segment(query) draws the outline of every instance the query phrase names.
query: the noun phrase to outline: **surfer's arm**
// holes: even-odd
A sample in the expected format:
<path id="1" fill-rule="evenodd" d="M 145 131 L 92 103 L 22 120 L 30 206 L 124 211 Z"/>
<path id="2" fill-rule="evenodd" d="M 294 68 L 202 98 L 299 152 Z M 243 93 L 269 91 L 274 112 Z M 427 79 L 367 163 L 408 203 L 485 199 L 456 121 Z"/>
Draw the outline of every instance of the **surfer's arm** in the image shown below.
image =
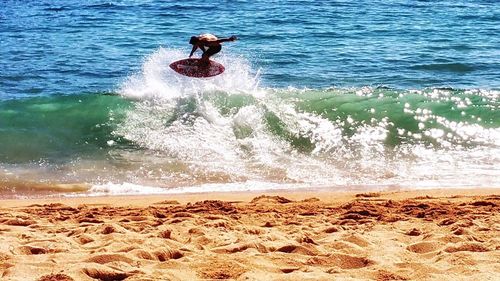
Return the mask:
<path id="1" fill-rule="evenodd" d="M 197 45 L 193 45 L 192 51 L 191 52 L 189 56 L 190 58 L 192 56 L 197 49 L 199 47 Z"/>
<path id="2" fill-rule="evenodd" d="M 231 41 L 233 41 L 237 40 L 237 37 L 233 35 L 234 36 L 232 36 L 228 38 L 226 38 L 220 39 L 215 42 L 220 43 Z"/>

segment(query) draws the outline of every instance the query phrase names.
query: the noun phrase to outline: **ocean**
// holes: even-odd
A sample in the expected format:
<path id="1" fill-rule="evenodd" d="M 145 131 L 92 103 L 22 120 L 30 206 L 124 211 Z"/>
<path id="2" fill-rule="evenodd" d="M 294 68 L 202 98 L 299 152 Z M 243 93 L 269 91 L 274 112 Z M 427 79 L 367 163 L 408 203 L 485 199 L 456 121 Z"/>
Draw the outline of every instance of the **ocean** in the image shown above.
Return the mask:
<path id="1" fill-rule="evenodd" d="M 500 1 L 261 1 L 50 0 L 28 1 L 4 0 L 0 4 L 0 198 L 20 198 L 46 196 L 84 196 L 316 188 L 339 190 L 376 190 L 451 187 L 500 187 L 500 23 Z M 208 32 L 221 37 L 238 36 L 239 41 L 223 43 L 223 50 L 212 58 L 227 68 L 222 75 L 206 79 L 183 77 L 169 69 L 170 62 L 188 57 L 190 50 L 189 37 Z"/>

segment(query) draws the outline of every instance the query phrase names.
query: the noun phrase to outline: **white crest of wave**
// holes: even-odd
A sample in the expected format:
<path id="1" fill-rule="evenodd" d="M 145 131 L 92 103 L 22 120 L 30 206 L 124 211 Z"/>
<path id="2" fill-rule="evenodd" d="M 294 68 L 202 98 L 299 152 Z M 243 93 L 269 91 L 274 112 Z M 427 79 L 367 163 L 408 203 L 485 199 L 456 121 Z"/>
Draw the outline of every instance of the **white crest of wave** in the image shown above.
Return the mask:
<path id="1" fill-rule="evenodd" d="M 168 67 L 170 62 L 186 57 L 182 52 L 161 48 L 146 58 L 141 72 L 130 77 L 120 89 L 123 96 L 139 100 L 114 133 L 150 151 L 154 151 L 163 157 L 180 161 L 188 167 L 185 172 L 185 177 L 200 178 L 200 173 L 222 175 L 223 181 L 266 181 L 286 183 L 314 182 L 320 184 L 327 178 L 330 184 L 333 178 L 337 178 L 337 170 L 316 157 L 323 152 L 339 145 L 341 137 L 340 129 L 326 119 L 311 113 L 300 113 L 292 102 L 282 99 L 279 92 L 258 87 L 259 81 L 258 73 L 252 72 L 249 63 L 243 58 L 224 55 L 214 58 L 226 66 L 226 71 L 221 75 L 207 79 L 198 79 L 181 76 Z M 316 148 L 312 154 L 298 152 L 288 141 L 269 129 L 268 114 L 276 116 L 291 134 L 311 139 Z M 243 104 L 236 106 L 221 105 L 216 99 L 229 99 Z"/>

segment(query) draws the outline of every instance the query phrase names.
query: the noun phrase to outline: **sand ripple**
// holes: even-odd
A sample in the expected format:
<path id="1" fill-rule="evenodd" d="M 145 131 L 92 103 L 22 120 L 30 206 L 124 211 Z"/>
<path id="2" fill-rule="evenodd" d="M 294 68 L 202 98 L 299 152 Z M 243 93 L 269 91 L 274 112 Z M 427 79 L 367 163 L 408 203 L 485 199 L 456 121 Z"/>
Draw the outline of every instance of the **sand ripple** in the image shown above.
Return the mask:
<path id="1" fill-rule="evenodd" d="M 62 204 L 40 204 L 0 209 L 0 276 L 2 280 L 23 280 L 54 281 L 89 280 L 182 280 L 225 279 L 248 280 L 415 280 L 419 279 L 434 280 L 492 280 L 500 275 L 500 196 L 460 196 L 441 198 L 431 196 L 397 199 L 391 198 L 390 194 L 369 193 L 358 195 L 339 203 L 313 198 L 294 200 L 279 196 L 259 196 L 248 202 L 208 200 L 184 204 L 170 200 L 152 202 L 146 207 L 134 206 L 100 205 L 83 204 L 75 207 Z"/>

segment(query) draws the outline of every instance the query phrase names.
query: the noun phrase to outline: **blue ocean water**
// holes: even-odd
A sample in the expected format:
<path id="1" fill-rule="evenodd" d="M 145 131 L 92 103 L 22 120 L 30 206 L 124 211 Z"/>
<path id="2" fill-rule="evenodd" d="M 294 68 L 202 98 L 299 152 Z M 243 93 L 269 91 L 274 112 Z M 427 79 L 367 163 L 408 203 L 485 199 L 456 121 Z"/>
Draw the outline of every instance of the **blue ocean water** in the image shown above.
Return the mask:
<path id="1" fill-rule="evenodd" d="M 251 1 L 53 0 L 29 1 L 3 0 L 0 6 L 0 194 L 15 195 L 44 191 L 68 192 L 85 190 L 91 194 L 102 192 L 131 193 L 137 192 L 196 191 L 324 186 L 351 188 L 358 186 L 500 186 L 500 8 L 499 1 Z M 173 73 L 168 67 L 169 62 L 187 57 L 191 49 L 189 37 L 208 32 L 223 37 L 237 34 L 239 41 L 224 43 L 222 52 L 213 58 L 226 66 L 226 73 L 211 79 L 188 79 Z"/>

